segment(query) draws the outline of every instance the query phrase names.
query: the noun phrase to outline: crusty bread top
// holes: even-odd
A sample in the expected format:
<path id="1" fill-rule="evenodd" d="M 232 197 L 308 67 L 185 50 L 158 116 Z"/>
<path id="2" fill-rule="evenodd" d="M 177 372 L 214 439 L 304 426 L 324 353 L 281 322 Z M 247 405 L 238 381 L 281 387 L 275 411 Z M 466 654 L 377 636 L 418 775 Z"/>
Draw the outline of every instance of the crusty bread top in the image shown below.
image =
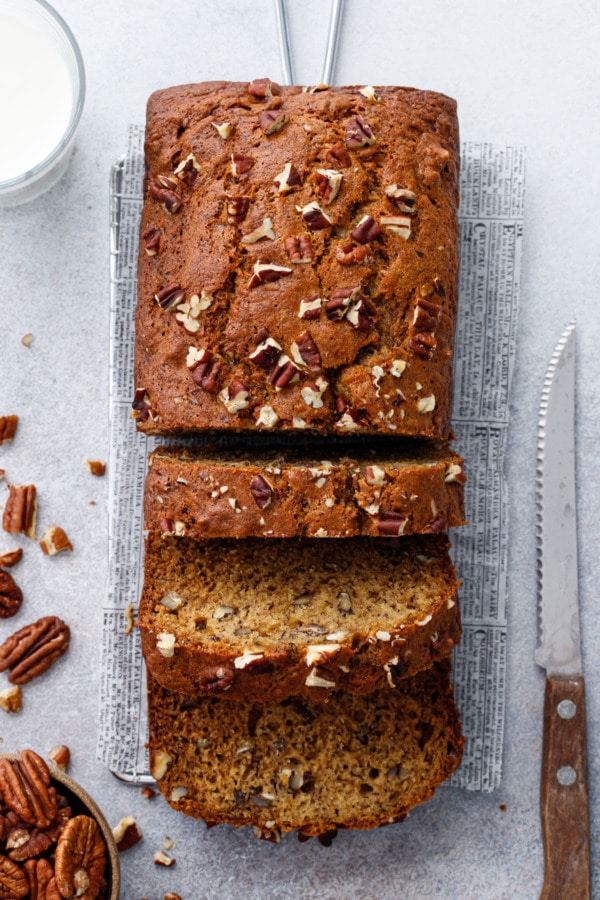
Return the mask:
<path id="1" fill-rule="evenodd" d="M 450 426 L 454 324 L 457 295 L 458 130 L 455 101 L 438 93 L 386 86 L 371 92 L 356 87 L 336 87 L 314 92 L 271 84 L 213 82 L 172 88 L 154 93 L 148 103 L 146 140 L 147 186 L 142 220 L 138 281 L 135 415 L 142 430 L 156 432 L 218 429 L 311 429 L 340 434 L 359 432 L 448 438 Z"/>

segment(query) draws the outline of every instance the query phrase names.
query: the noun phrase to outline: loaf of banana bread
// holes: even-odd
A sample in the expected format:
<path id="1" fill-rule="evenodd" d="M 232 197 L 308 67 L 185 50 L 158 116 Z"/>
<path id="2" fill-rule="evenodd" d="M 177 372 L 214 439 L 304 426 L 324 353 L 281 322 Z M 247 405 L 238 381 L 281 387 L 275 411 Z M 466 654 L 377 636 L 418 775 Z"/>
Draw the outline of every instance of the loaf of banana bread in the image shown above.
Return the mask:
<path id="1" fill-rule="evenodd" d="M 457 296 L 459 143 L 455 101 L 438 93 L 398 87 L 328 87 L 309 90 L 260 79 L 250 83 L 213 82 L 175 87 L 153 93 L 148 103 L 145 149 L 147 172 L 140 242 L 136 327 L 134 415 L 139 429 L 151 433 L 221 430 L 310 430 L 333 434 L 376 433 L 447 439 L 450 433 L 453 344 Z"/>
<path id="2" fill-rule="evenodd" d="M 163 689 L 149 676 L 150 768 L 162 793 L 173 807 L 188 815 L 204 819 L 209 824 L 253 825 L 256 835 L 277 842 L 287 832 L 297 828 L 299 837 L 316 836 L 330 840 L 339 828 L 365 829 L 401 821 L 413 807 L 430 798 L 436 788 L 458 767 L 464 744 L 446 665 L 437 665 L 415 676 L 363 697 L 335 691 L 328 704 L 305 698 L 291 698 L 281 703 L 260 703 L 250 698 L 232 704 L 217 698 L 192 698 Z"/>

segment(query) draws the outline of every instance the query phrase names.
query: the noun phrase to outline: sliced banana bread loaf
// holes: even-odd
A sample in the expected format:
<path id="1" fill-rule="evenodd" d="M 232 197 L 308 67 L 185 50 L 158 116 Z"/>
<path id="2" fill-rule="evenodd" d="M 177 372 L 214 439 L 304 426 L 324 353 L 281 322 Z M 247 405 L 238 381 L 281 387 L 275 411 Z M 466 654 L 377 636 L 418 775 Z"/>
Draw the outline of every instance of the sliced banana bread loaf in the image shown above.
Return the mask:
<path id="1" fill-rule="evenodd" d="M 151 533 L 146 544 L 145 578 L 139 613 L 143 647 L 149 670 L 164 687 L 194 695 L 216 694 L 228 697 L 276 700 L 303 694 L 326 699 L 336 688 L 363 694 L 431 666 L 435 660 L 448 656 L 460 635 L 456 574 L 448 554 L 447 535 L 411 536 L 395 542 L 373 538 L 328 540 L 308 539 L 266 541 L 260 538 L 200 542 Z"/>
<path id="2" fill-rule="evenodd" d="M 449 450 L 416 446 L 392 455 L 383 456 L 363 453 L 355 458 L 330 456 L 328 460 L 311 461 L 297 453 L 261 453 L 255 458 L 239 453 L 158 448 L 151 456 L 145 491 L 145 526 L 147 530 L 192 537 L 196 539 L 251 536 L 273 538 L 309 537 L 394 536 L 416 533 L 435 533 L 464 523 L 463 459 Z"/>
<path id="3" fill-rule="evenodd" d="M 441 664 L 400 682 L 395 688 L 385 688 L 363 697 L 335 691 L 327 704 L 307 698 L 293 698 L 280 703 L 260 703 L 250 699 L 232 704 L 217 698 L 192 698 L 163 689 L 149 676 L 150 769 L 169 804 L 185 814 L 203 819 L 209 824 L 252 825 L 257 835 L 277 842 L 283 834 L 297 828 L 300 836 L 329 835 L 339 828 L 365 829 L 402 820 L 413 807 L 430 798 L 436 788 L 459 766 L 464 742 L 450 684 L 447 665 Z"/>

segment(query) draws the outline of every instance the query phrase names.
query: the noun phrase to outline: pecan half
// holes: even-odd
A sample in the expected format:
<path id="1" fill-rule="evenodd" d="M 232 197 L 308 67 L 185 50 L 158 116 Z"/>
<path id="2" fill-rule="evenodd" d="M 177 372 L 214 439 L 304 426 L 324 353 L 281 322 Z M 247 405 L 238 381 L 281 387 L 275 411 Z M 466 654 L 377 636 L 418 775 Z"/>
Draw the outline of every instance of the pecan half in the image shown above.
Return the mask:
<path id="1" fill-rule="evenodd" d="M 30 750 L 24 750 L 19 760 L 12 762 L 6 759 L 0 760 L 0 794 L 5 804 L 24 822 L 42 828 L 48 827 L 57 814 L 57 798 L 56 793 L 50 782 L 50 773 L 44 760 L 37 754 Z"/>
<path id="2" fill-rule="evenodd" d="M 30 859 L 25 864 L 23 868 L 29 884 L 29 895 L 32 900 L 61 900 L 59 892 L 57 887 L 53 868 L 50 862 L 45 859 Z"/>
<path id="3" fill-rule="evenodd" d="M 0 569 L 0 618 L 10 618 L 17 612 L 20 607 L 23 600 L 23 594 L 10 573 Z"/>
<path id="4" fill-rule="evenodd" d="M 307 367 L 313 371 L 317 371 L 321 368 L 322 362 L 321 356 L 316 344 L 309 331 L 305 330 L 296 340 L 291 347 L 292 354 L 299 364 Z"/>
<path id="5" fill-rule="evenodd" d="M 213 667 L 205 669 L 200 675 L 199 683 L 204 690 L 211 694 L 218 693 L 222 693 L 228 690 L 232 685 L 235 675 L 234 671 L 227 667 Z"/>
<path id="6" fill-rule="evenodd" d="M 13 684 L 25 684 L 35 677 L 45 672 L 68 649 L 70 638 L 70 629 L 59 617 L 48 616 L 24 627 L 8 638 L 0 647 L 0 671 L 11 670 L 9 681 Z"/>
<path id="7" fill-rule="evenodd" d="M 27 897 L 30 892 L 28 882 L 26 877 L 17 864 L 13 862 L 5 856 L 0 855 L 0 897 L 5 898 L 14 898 Z"/>
<path id="8" fill-rule="evenodd" d="M 376 139 L 372 130 L 359 114 L 349 120 L 346 127 L 345 144 L 348 149 L 356 149 L 371 145 L 375 143 Z"/>
<path id="9" fill-rule="evenodd" d="M 149 192 L 152 197 L 164 205 L 165 209 L 170 213 L 176 213 L 180 208 L 182 204 L 182 198 L 171 188 L 162 186 L 158 180 L 150 182 L 149 187 Z"/>
<path id="10" fill-rule="evenodd" d="M 252 479 L 250 483 L 250 491 L 258 507 L 262 510 L 269 506 L 271 502 L 273 494 L 273 488 L 265 478 L 261 475 L 257 473 Z"/>
<path id="11" fill-rule="evenodd" d="M 94 900 L 99 894 L 106 864 L 106 854 L 104 842 L 98 826 L 92 818 L 81 814 L 73 818 L 67 823 L 57 843 L 55 859 L 55 879 L 61 896 L 65 898 L 78 897 Z"/>
<path id="12" fill-rule="evenodd" d="M 377 238 L 382 234 L 381 229 L 375 220 L 370 216 L 366 214 L 360 221 L 356 227 L 351 232 L 352 238 L 360 244 L 364 245 Z"/>
<path id="13" fill-rule="evenodd" d="M 276 109 L 272 109 L 268 110 L 263 110 L 259 116 L 259 124 L 265 135 L 270 136 L 280 132 L 288 120 L 288 116 Z"/>
<path id="14" fill-rule="evenodd" d="M 0 416 L 0 446 L 5 442 L 13 440 L 15 435 L 18 423 L 18 415 L 11 415 L 7 416 Z"/>
<path id="15" fill-rule="evenodd" d="M 240 224 L 245 218 L 248 212 L 250 204 L 249 198 L 242 196 L 237 197 L 228 197 L 226 202 L 227 224 Z"/>
<path id="16" fill-rule="evenodd" d="M 35 485 L 21 486 L 11 484 L 3 516 L 3 529 L 9 533 L 23 533 L 28 537 L 35 540 L 35 536 L 37 513 L 37 498 Z"/>
<path id="17" fill-rule="evenodd" d="M 284 244 L 287 253 L 292 263 L 296 264 L 309 263 L 314 259 L 314 251 L 310 237 L 307 233 L 297 236 L 291 236 L 285 239 Z"/>
<path id="18" fill-rule="evenodd" d="M 343 168 L 350 167 L 352 163 L 351 158 L 344 144 L 340 141 L 330 148 L 330 149 L 326 154 L 326 159 L 334 165 L 339 165 Z"/>

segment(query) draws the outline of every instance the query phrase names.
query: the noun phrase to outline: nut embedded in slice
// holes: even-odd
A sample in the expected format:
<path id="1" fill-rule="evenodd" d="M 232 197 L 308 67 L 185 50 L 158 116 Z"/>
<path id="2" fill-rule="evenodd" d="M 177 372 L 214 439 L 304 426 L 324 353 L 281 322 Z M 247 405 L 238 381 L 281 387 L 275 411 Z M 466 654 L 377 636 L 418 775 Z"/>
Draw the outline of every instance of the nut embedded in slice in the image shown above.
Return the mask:
<path id="1" fill-rule="evenodd" d="M 40 546 L 45 556 L 52 556 L 63 551 L 72 551 L 73 548 L 64 530 L 57 525 L 53 524 L 47 528 L 40 542 Z"/>
<path id="2" fill-rule="evenodd" d="M 220 136 L 223 140 L 227 140 L 230 136 L 234 127 L 233 123 L 227 122 L 220 124 L 213 122 L 212 124 Z"/>
<path id="3" fill-rule="evenodd" d="M 242 243 L 247 244 L 254 244 L 264 239 L 271 240 L 275 240 L 276 236 L 273 227 L 273 223 L 271 217 L 265 217 L 261 225 L 248 234 L 242 237 Z"/>
<path id="4" fill-rule="evenodd" d="M 4 690 L 0 691 L 0 708 L 7 712 L 19 712 L 22 706 L 22 694 L 21 689 L 17 684 Z"/>

